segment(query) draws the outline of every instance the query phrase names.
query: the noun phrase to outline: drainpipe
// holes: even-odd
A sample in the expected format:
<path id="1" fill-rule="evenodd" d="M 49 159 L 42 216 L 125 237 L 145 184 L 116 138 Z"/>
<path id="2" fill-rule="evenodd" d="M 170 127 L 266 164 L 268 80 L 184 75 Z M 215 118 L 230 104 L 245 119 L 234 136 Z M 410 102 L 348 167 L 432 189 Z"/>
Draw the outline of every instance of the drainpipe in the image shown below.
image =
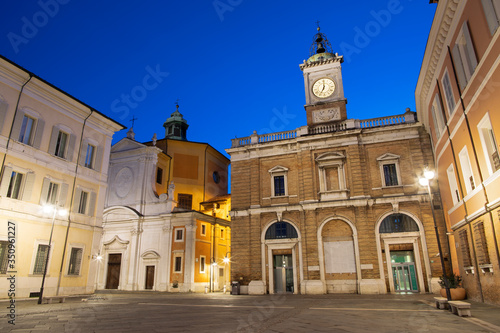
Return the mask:
<path id="1" fill-rule="evenodd" d="M 59 295 L 61 279 L 64 265 L 64 261 L 66 252 L 66 248 L 71 224 L 71 214 L 73 207 L 73 203 L 75 192 L 76 187 L 76 183 L 78 172 L 81 155 L 81 153 L 83 142 L 83 137 L 86 124 L 89 117 L 93 114 L 94 110 L 90 109 L 90 113 L 84 120 L 81 133 L 79 149 L 78 150 L 77 160 L 75 168 L 74 175 L 72 190 L 70 202 L 70 212 L 68 215 L 68 223 L 66 231 L 62 257 L 61 262 L 60 269 L 57 286 L 56 293 L 57 297 Z M 92 258 L 92 253 L 91 256 Z"/>
<path id="2" fill-rule="evenodd" d="M 18 111 L 20 101 L 24 88 L 27 84 L 33 78 L 33 74 L 29 72 L 28 71 L 29 76 L 28 80 L 22 85 L 20 90 L 16 104 L 14 115 L 11 125 L 8 138 L 6 145 L 6 152 L 3 157 L 1 166 L 0 171 L 0 181 L 3 177 L 5 160 L 7 155 L 8 149 L 11 139 L 13 128 L 14 122 L 15 122 Z"/>

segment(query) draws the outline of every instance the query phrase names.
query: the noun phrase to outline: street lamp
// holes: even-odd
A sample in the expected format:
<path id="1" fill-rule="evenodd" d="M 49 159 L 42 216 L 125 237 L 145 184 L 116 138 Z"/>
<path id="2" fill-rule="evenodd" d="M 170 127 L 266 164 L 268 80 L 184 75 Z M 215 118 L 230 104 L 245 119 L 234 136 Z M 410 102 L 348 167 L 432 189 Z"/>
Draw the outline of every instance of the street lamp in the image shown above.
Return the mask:
<path id="1" fill-rule="evenodd" d="M 226 294 L 227 282 L 226 278 L 227 272 L 227 265 L 230 261 L 230 259 L 228 256 L 228 254 L 232 252 L 228 251 L 225 255 L 223 259 L 223 261 L 225 265 L 224 288 L 224 294 Z"/>
<path id="2" fill-rule="evenodd" d="M 438 248 L 441 264 L 447 297 L 448 301 L 451 301 L 451 297 L 449 285 L 444 261 L 438 229 L 436 220 L 435 215 L 430 184 L 431 179 L 433 179 L 435 175 L 434 171 L 426 169 L 424 171 L 424 177 L 419 178 L 420 185 L 427 187 L 429 198 L 429 202 L 430 202 L 434 225 Z"/>
<path id="3" fill-rule="evenodd" d="M 52 224 L 51 229 L 48 246 L 46 259 L 44 267 L 44 271 L 39 295 L 38 304 L 42 304 L 44 285 L 45 280 L 46 276 L 50 253 L 51 247 L 51 243 L 52 239 L 55 220 L 57 214 L 62 217 L 66 216 L 68 212 L 67 211 L 66 209 L 58 209 L 53 205 L 45 205 L 42 210 L 46 213 L 53 213 L 52 218 Z"/>

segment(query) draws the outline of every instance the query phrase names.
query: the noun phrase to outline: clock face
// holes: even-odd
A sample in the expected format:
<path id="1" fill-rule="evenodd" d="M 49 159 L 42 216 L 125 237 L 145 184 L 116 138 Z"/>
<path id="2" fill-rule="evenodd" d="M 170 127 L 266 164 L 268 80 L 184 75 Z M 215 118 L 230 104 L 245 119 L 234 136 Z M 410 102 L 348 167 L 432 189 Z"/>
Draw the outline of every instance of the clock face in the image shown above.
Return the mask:
<path id="1" fill-rule="evenodd" d="M 334 93 L 335 89 L 335 83 L 332 79 L 328 78 L 321 78 L 314 83 L 312 89 L 314 95 L 320 98 L 325 98 L 330 96 Z"/>

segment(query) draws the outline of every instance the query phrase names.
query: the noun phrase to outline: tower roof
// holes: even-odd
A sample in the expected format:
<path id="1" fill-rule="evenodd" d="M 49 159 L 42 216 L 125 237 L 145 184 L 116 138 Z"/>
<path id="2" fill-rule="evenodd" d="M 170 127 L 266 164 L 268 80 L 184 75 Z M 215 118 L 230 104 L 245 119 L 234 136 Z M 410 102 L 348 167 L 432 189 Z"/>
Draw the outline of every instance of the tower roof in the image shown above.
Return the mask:
<path id="1" fill-rule="evenodd" d="M 188 140 L 187 139 L 186 133 L 189 126 L 183 116 L 179 111 L 179 106 L 176 102 L 176 109 L 171 115 L 164 123 L 163 126 L 165 129 L 165 138 L 184 140 Z"/>
<path id="2" fill-rule="evenodd" d="M 310 52 L 309 59 L 306 61 L 309 63 L 311 62 L 322 61 L 335 58 L 337 56 L 333 52 L 332 47 L 325 34 L 321 33 L 320 30 L 319 23 L 318 25 L 317 32 L 314 36 L 312 44 L 310 48 Z"/>

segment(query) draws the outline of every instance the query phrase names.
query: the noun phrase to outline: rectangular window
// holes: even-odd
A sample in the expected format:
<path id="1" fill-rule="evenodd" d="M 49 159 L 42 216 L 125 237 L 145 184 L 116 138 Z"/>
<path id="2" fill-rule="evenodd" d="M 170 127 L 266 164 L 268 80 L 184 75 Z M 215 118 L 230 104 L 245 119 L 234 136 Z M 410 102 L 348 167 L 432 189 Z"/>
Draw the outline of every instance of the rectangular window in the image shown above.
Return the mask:
<path id="1" fill-rule="evenodd" d="M 455 67 L 461 91 L 465 89 L 477 66 L 478 62 L 476 57 L 474 48 L 467 21 L 466 20 L 463 24 L 460 32 L 453 48 L 452 51 L 453 60 Z"/>
<path id="2" fill-rule="evenodd" d="M 200 256 L 200 273 L 205 273 L 206 263 L 206 257 L 204 256 Z"/>
<path id="3" fill-rule="evenodd" d="M 500 169 L 500 161 L 497 142 L 494 134 L 489 116 L 487 113 L 479 123 L 477 127 L 479 132 L 482 145 L 487 165 L 490 175 Z"/>
<path id="4" fill-rule="evenodd" d="M 491 264 L 489 255 L 484 226 L 484 222 L 479 222 L 474 225 L 474 234 L 476 249 L 477 260 L 479 265 L 487 265 Z"/>
<path id="5" fill-rule="evenodd" d="M 85 160 L 85 167 L 92 169 L 94 168 L 94 164 L 96 147 L 88 143 L 87 148 Z"/>
<path id="6" fill-rule="evenodd" d="M 184 209 L 188 210 L 192 210 L 192 195 L 190 194 L 178 194 L 178 207 Z"/>
<path id="7" fill-rule="evenodd" d="M 384 176 L 385 186 L 395 186 L 399 185 L 398 182 L 398 178 L 397 173 L 396 164 L 384 164 L 383 166 Z"/>
<path id="8" fill-rule="evenodd" d="M 33 141 L 33 137 L 34 129 L 35 119 L 32 118 L 28 116 L 24 115 L 22 122 L 21 127 L 19 138 L 19 142 L 29 145 L 31 145 Z"/>
<path id="9" fill-rule="evenodd" d="M 274 176 L 274 196 L 284 196 L 285 194 L 285 179 L 284 175 L 279 175 L 281 176 Z"/>
<path id="10" fill-rule="evenodd" d="M 183 241 L 183 233 L 184 235 L 183 231 L 185 230 L 181 229 L 175 229 L 175 241 Z"/>
<path id="11" fill-rule="evenodd" d="M 449 76 L 447 70 L 444 74 L 442 81 L 443 86 L 445 95 L 445 97 L 448 109 L 448 114 L 452 114 L 454 110 L 456 103 L 455 105 L 455 100 L 454 98 Z"/>
<path id="12" fill-rule="evenodd" d="M 447 174 L 451 193 L 453 202 L 454 206 L 455 205 L 460 201 L 460 197 L 459 193 L 456 179 L 453 164 L 452 164 L 448 167 L 447 172 Z"/>
<path id="13" fill-rule="evenodd" d="M 466 148 L 465 146 L 459 154 L 459 158 L 462 170 L 465 185 L 467 192 L 468 193 L 474 190 L 475 188 L 475 183 L 473 175 L 467 150 L 467 146 Z"/>
<path id="14" fill-rule="evenodd" d="M 491 35 L 493 35 L 498 27 L 499 26 L 500 8 L 500 0 L 482 0 L 483 7 L 484 11 L 490 31 Z"/>
<path id="15" fill-rule="evenodd" d="M 59 185 L 59 184 L 51 182 L 50 182 L 47 195 L 46 202 L 48 204 L 56 205 L 58 193 Z"/>
<path id="16" fill-rule="evenodd" d="M 6 274 L 8 266 L 8 246 L 9 242 L 7 241 L 0 241 L 0 274 Z"/>
<path id="17" fill-rule="evenodd" d="M 72 248 L 71 250 L 69 266 L 68 271 L 68 275 L 80 275 L 80 271 L 82 260 L 83 253 L 83 249 L 81 248 Z"/>
<path id="18" fill-rule="evenodd" d="M 163 169 L 158 167 L 157 170 L 156 179 L 156 183 L 161 184 L 162 184 L 163 178 Z"/>
<path id="19" fill-rule="evenodd" d="M 201 235 L 204 236 L 206 235 L 206 224 L 201 224 Z"/>
<path id="20" fill-rule="evenodd" d="M 434 124 L 436 137 L 439 139 L 444 131 L 445 125 L 442 108 L 439 96 L 440 95 L 436 94 L 431 108 Z"/>
<path id="21" fill-rule="evenodd" d="M 80 199 L 78 209 L 78 213 L 82 214 L 86 214 L 87 208 L 88 196 L 88 192 L 82 191 L 80 197 Z"/>
<path id="22" fill-rule="evenodd" d="M 224 229 L 220 229 L 220 238 L 223 239 L 224 239 Z"/>
<path id="23" fill-rule="evenodd" d="M 66 151 L 68 139 L 68 134 L 64 132 L 60 131 L 59 131 L 57 139 L 55 151 L 55 155 L 59 157 L 64 158 L 66 157 Z"/>
<path id="24" fill-rule="evenodd" d="M 459 233 L 460 245 L 462 256 L 462 258 L 463 266 L 467 268 L 472 266 L 472 263 L 470 253 L 467 231 L 462 229 Z"/>
<path id="25" fill-rule="evenodd" d="M 175 257 L 174 266 L 174 272 L 182 272 L 182 257 L 178 256 Z"/>
<path id="26" fill-rule="evenodd" d="M 43 274 L 49 250 L 49 246 L 47 245 L 39 244 L 38 247 L 34 266 L 33 270 L 33 274 Z"/>
<path id="27" fill-rule="evenodd" d="M 7 193 L 7 197 L 14 199 L 20 199 L 21 195 L 22 181 L 23 183 L 24 174 L 13 171 L 11 175 L 11 177 Z"/>

